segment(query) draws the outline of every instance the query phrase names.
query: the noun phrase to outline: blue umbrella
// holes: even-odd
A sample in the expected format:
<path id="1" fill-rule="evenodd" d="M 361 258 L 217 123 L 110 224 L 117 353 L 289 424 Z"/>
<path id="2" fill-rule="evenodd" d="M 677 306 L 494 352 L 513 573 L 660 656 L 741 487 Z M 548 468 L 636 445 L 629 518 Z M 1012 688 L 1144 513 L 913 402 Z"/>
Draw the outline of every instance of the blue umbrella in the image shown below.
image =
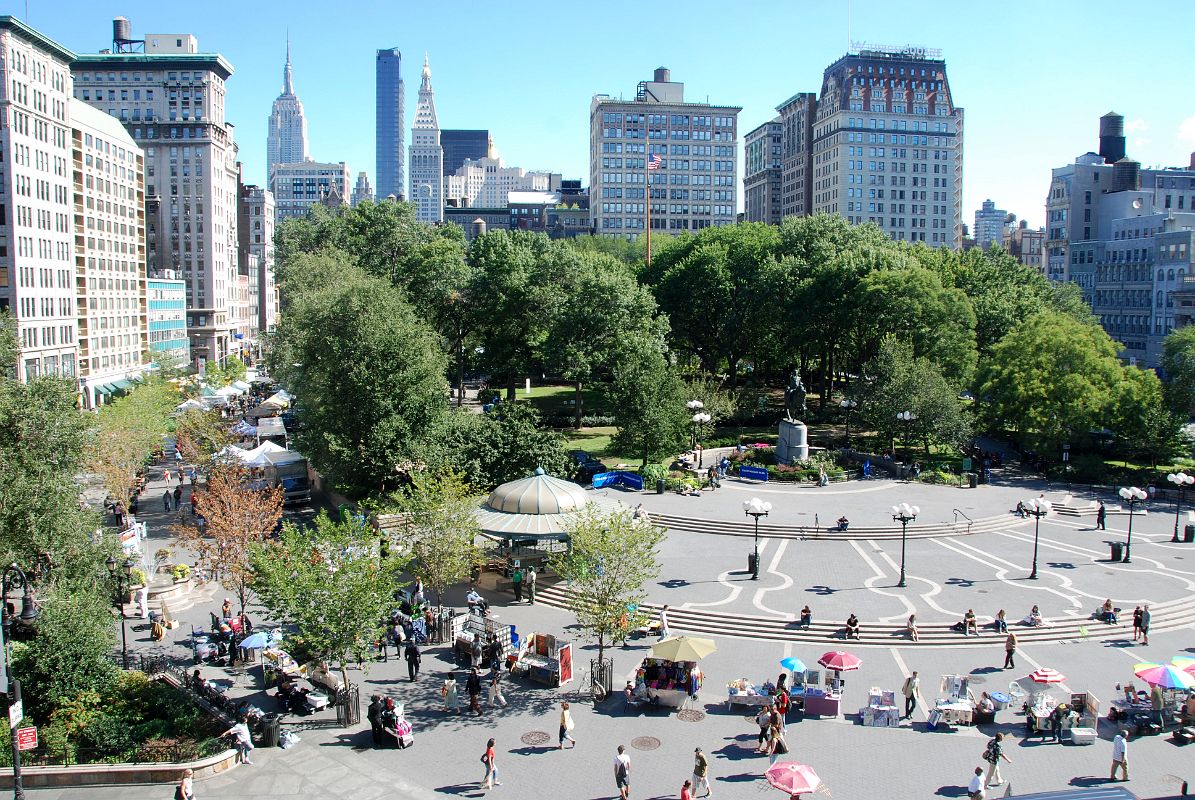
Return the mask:
<path id="1" fill-rule="evenodd" d="M 262 649 L 268 645 L 269 641 L 265 633 L 261 632 L 257 632 L 250 635 L 241 641 L 238 646 L 243 649 L 249 650 Z"/>
<path id="2" fill-rule="evenodd" d="M 795 672 L 803 672 L 807 669 L 805 665 L 799 658 L 793 657 L 788 657 L 780 660 L 780 665 L 786 669 Z"/>

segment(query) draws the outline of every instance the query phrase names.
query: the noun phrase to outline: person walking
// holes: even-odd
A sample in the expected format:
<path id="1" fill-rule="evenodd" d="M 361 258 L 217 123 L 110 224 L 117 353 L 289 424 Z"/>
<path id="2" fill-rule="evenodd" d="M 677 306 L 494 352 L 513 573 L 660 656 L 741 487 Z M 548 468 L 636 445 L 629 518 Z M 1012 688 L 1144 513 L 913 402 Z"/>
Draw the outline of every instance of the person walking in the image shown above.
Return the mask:
<path id="1" fill-rule="evenodd" d="M 498 774 L 496 763 L 495 744 L 495 738 L 490 738 L 487 743 L 486 749 L 481 759 L 482 762 L 485 766 L 485 775 L 480 785 L 480 789 L 487 790 L 503 784 L 497 780 Z"/>
<path id="2" fill-rule="evenodd" d="M 1015 669 L 1015 665 L 1014 658 L 1017 647 L 1017 638 L 1015 633 L 1009 632 L 1006 638 L 1005 645 L 1005 659 L 1003 669 Z"/>
<path id="3" fill-rule="evenodd" d="M 668 615 L 669 606 L 666 604 L 661 607 L 658 620 L 659 628 L 659 636 L 658 641 L 662 641 L 669 637 L 668 622 Z"/>
<path id="4" fill-rule="evenodd" d="M 189 768 L 184 770 L 176 789 L 175 796 L 175 800 L 194 800 L 193 783 L 193 770 Z"/>
<path id="5" fill-rule="evenodd" d="M 404 655 L 407 665 L 409 677 L 410 681 L 414 681 L 418 675 L 420 667 L 421 658 L 421 654 L 418 647 L 413 638 L 407 641 Z"/>
<path id="6" fill-rule="evenodd" d="M 619 745 L 617 749 L 617 754 L 614 760 L 614 776 L 621 800 L 629 800 L 630 794 L 630 770 L 631 764 L 624 745 Z"/>
<path id="7" fill-rule="evenodd" d="M 693 792 L 696 792 L 701 786 L 705 787 L 705 797 L 712 797 L 712 790 L 709 782 L 708 773 L 709 769 L 708 760 L 700 747 L 696 747 L 692 781 Z M 703 795 L 695 795 L 699 797 Z"/>
<path id="8" fill-rule="evenodd" d="M 528 600 L 529 604 L 534 605 L 535 601 L 537 574 L 535 567 L 533 565 L 529 570 L 526 579 L 528 594 Z"/>
<path id="9" fill-rule="evenodd" d="M 682 785 L 680 796 L 680 800 L 693 800 L 692 787 L 692 782 L 690 779 L 686 779 Z"/>
<path id="10" fill-rule="evenodd" d="M 171 492 L 167 489 L 163 494 L 162 498 L 165 512 L 170 512 L 171 508 Z"/>
<path id="11" fill-rule="evenodd" d="M 559 723 L 558 742 L 558 749 L 563 751 L 565 739 L 569 741 L 572 747 L 576 747 L 576 740 L 571 734 L 575 724 L 572 717 L 570 709 L 570 705 L 567 701 L 561 703 L 561 710 Z"/>
<path id="12" fill-rule="evenodd" d="M 1142 610 L 1140 606 L 1136 606 L 1133 612 L 1133 640 L 1136 641 L 1139 639 L 1141 626 Z"/>
<path id="13" fill-rule="evenodd" d="M 476 715 L 480 716 L 482 712 L 480 705 L 481 682 L 478 669 L 474 666 L 466 680 L 466 690 L 469 696 L 470 708 Z"/>
<path id="14" fill-rule="evenodd" d="M 506 707 L 508 703 L 502 692 L 500 682 L 500 673 L 495 671 L 490 677 L 489 686 L 489 703 L 491 708 L 498 707 Z"/>
<path id="15" fill-rule="evenodd" d="M 1000 773 L 999 762 L 1003 758 L 1007 763 L 1012 763 L 1003 750 L 1003 744 L 1004 734 L 1000 731 L 988 744 L 983 757 L 989 764 L 987 772 L 986 783 L 987 787 L 1002 785 L 1004 782 Z"/>
<path id="16" fill-rule="evenodd" d="M 766 752 L 766 745 L 771 724 L 772 714 L 772 710 L 770 705 L 765 705 L 759 712 L 756 717 L 756 722 L 759 727 L 757 746 L 757 752 L 760 753 Z"/>
<path id="17" fill-rule="evenodd" d="M 516 603 L 522 602 L 522 596 L 523 574 L 521 567 L 516 566 L 512 574 L 512 581 L 514 594 Z"/>
<path id="18" fill-rule="evenodd" d="M 902 693 L 905 698 L 905 719 L 911 718 L 912 714 L 916 707 L 916 701 L 919 690 L 920 682 L 917 671 L 913 671 L 906 679 L 902 688 Z"/>
<path id="19" fill-rule="evenodd" d="M 1100 499 L 1097 511 L 1096 520 L 1096 530 L 1106 530 L 1106 517 L 1107 511 L 1104 502 Z"/>
<path id="20" fill-rule="evenodd" d="M 970 800 L 985 800 L 986 796 L 983 778 L 983 766 L 975 767 L 973 776 L 967 788 L 967 795 Z"/>
<path id="21" fill-rule="evenodd" d="M 459 713 L 459 704 L 458 687 L 455 674 L 450 673 L 444 682 L 441 688 L 441 694 L 445 704 L 445 713 Z"/>
<path id="22" fill-rule="evenodd" d="M 171 479 L 172 474 L 170 469 L 166 468 L 164 471 L 164 481 L 167 486 L 169 486 Z"/>
<path id="23" fill-rule="evenodd" d="M 1122 776 L 1121 781 L 1129 781 L 1127 760 L 1128 750 L 1127 738 L 1128 734 L 1126 729 L 1120 728 L 1113 740 L 1113 747 L 1112 762 L 1109 780 L 1113 782 L 1116 778 L 1116 772 L 1119 766 Z"/>
<path id="24" fill-rule="evenodd" d="M 1151 620 L 1151 613 L 1147 604 L 1142 606 L 1141 619 L 1141 625 L 1140 625 L 1142 641 L 1143 645 L 1148 646 L 1149 643 L 1148 636 Z"/>
<path id="25" fill-rule="evenodd" d="M 241 763 L 245 765 L 253 765 L 250 755 L 254 748 L 248 727 L 246 718 L 242 717 L 236 723 L 220 736 L 232 736 L 234 740 L 241 759 Z"/>
<path id="26" fill-rule="evenodd" d="M 181 502 L 182 494 L 182 490 L 181 486 L 176 486 L 173 491 L 174 505 L 176 509 L 180 506 Z"/>

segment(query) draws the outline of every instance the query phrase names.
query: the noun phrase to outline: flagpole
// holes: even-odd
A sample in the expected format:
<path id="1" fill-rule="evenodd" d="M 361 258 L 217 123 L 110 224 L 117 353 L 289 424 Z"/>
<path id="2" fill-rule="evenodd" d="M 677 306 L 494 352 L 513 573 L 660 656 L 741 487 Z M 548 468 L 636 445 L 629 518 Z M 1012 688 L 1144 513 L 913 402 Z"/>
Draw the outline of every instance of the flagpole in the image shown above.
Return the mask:
<path id="1" fill-rule="evenodd" d="M 647 228 L 646 237 L 646 264 L 649 268 L 651 264 L 651 242 L 650 185 L 650 155 L 645 163 L 646 197 L 646 224 Z"/>

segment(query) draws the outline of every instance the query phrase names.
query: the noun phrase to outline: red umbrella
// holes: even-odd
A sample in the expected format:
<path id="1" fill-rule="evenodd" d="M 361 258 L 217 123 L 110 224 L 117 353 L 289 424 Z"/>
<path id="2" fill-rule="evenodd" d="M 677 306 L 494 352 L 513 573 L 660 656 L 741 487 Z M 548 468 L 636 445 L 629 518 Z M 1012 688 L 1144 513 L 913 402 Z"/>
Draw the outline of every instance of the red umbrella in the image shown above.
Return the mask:
<path id="1" fill-rule="evenodd" d="M 840 672 L 845 671 L 858 670 L 861 666 L 862 660 L 856 656 L 845 651 L 831 651 L 822 655 L 818 662 L 823 667 Z"/>
<path id="2" fill-rule="evenodd" d="M 771 786 L 786 792 L 791 796 L 815 792 L 822 782 L 811 767 L 793 762 L 780 762 L 771 766 L 764 775 Z"/>
<path id="3" fill-rule="evenodd" d="M 1044 667 L 1036 670 L 1029 675 L 1029 679 L 1036 683 L 1044 684 L 1057 683 L 1061 683 L 1066 680 L 1065 676 L 1050 668 Z"/>

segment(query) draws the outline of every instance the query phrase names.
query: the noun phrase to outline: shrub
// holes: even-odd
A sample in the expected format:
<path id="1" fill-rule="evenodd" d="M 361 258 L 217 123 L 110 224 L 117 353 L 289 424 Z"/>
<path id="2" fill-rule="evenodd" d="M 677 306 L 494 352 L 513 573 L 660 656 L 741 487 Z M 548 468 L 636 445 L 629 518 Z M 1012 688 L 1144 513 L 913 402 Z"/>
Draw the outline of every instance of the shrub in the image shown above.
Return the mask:
<path id="1" fill-rule="evenodd" d="M 131 574 L 131 578 L 133 585 L 138 585 L 143 586 L 147 585 L 147 577 L 145 571 L 139 567 L 134 567 Z"/>
<path id="2" fill-rule="evenodd" d="M 187 579 L 191 573 L 191 569 L 188 565 L 181 563 L 172 566 L 171 573 L 174 580 L 179 581 Z"/>
<path id="3" fill-rule="evenodd" d="M 645 482 L 645 486 L 653 487 L 656 482 L 661 479 L 667 479 L 668 475 L 668 471 L 664 466 L 657 464 L 650 464 L 640 470 Z"/>

